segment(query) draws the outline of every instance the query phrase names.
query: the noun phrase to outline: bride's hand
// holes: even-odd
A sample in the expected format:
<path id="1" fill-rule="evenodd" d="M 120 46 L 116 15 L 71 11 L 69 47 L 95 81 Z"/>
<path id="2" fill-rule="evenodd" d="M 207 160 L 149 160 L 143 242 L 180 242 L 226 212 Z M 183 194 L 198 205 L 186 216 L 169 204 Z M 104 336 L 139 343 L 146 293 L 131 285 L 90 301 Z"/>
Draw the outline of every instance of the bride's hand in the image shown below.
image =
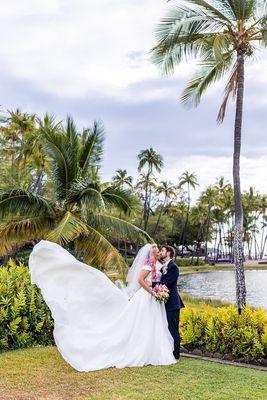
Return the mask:
<path id="1" fill-rule="evenodd" d="M 151 287 L 152 287 L 152 281 L 150 280 L 146 280 L 146 284 Z"/>

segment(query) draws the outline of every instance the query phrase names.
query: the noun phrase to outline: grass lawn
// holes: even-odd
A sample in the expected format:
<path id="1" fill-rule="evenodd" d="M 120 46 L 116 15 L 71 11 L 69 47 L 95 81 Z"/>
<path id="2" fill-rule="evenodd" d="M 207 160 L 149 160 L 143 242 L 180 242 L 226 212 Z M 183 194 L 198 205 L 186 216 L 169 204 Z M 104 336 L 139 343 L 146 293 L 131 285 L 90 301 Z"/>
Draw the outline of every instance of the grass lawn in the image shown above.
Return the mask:
<path id="1" fill-rule="evenodd" d="M 228 302 L 214 299 L 202 297 L 195 297 L 189 294 L 190 293 L 181 292 L 182 291 L 179 292 L 187 308 L 188 307 L 202 309 L 206 306 L 210 306 L 214 308 L 222 307 L 224 306 L 228 306 L 232 303 Z"/>
<path id="2" fill-rule="evenodd" d="M 206 361 L 182 358 L 179 364 L 166 367 L 157 367 L 129 368 L 120 370 L 112 369 L 80 374 L 67 365 L 54 347 L 36 347 L 34 348 L 0 353 L 0 400 L 7 400 L 90 400 L 99 399 L 120 400 L 125 399 L 138 400 L 146 399 L 153 400 L 159 398 L 163 400 L 230 400 L 234 399 L 243 400 L 266 400 L 267 388 L 267 372 L 231 366 L 222 365 Z"/>
<path id="3" fill-rule="evenodd" d="M 221 264 L 211 265 L 205 264 L 207 265 L 199 266 L 191 266 L 179 267 L 179 272 L 180 270 L 181 275 L 190 273 L 207 272 L 217 271 L 226 270 L 234 270 L 235 268 L 234 264 Z M 253 264 L 246 264 L 245 262 L 245 270 L 255 270 L 253 269 L 265 270 L 267 269 L 267 265 Z"/>

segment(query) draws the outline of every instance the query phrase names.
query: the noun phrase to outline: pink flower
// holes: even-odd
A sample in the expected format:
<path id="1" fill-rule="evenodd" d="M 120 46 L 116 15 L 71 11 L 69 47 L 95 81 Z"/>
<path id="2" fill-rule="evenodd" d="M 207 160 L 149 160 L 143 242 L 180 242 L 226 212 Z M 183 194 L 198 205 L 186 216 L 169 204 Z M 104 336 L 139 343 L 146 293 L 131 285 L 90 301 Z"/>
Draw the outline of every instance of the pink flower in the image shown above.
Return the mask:
<path id="1" fill-rule="evenodd" d="M 166 285 L 157 284 L 152 290 L 154 294 L 155 299 L 161 302 L 167 302 L 169 298 L 169 290 Z"/>

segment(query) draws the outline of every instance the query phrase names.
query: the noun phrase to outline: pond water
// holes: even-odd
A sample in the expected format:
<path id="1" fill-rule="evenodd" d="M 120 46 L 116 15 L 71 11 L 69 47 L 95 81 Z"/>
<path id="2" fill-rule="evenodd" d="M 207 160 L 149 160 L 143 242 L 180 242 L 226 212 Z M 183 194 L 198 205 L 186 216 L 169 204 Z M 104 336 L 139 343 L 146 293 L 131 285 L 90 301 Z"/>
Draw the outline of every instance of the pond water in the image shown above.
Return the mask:
<path id="1" fill-rule="evenodd" d="M 222 300 L 235 303 L 235 275 L 234 271 L 214 271 L 216 272 L 200 273 L 184 275 L 180 275 L 179 280 L 179 290 L 197 297 L 205 297 Z M 264 308 L 267 310 L 267 270 L 248 270 L 245 272 L 247 292 L 247 304 L 252 306 Z"/>

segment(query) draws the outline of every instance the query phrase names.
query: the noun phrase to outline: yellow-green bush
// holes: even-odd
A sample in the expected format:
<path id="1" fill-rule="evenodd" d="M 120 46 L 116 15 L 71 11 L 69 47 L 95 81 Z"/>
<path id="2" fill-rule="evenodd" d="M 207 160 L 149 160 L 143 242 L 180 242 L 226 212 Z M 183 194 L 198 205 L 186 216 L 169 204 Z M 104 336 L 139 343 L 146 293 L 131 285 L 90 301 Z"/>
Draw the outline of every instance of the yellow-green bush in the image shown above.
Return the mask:
<path id="1" fill-rule="evenodd" d="M 17 265 L 11 260 L 6 267 L 0 267 L 0 350 L 7 349 L 11 349 L 29 346 L 35 344 L 45 344 L 53 343 L 52 331 L 53 329 L 53 321 L 48 308 L 44 302 L 38 288 L 30 283 L 30 276 L 28 268 L 21 264 Z"/>
<path id="2" fill-rule="evenodd" d="M 231 306 L 218 308 L 215 309 L 209 306 L 206 307 L 202 310 L 186 308 L 182 310 L 181 317 L 181 325 L 182 345 L 189 349 L 200 348 L 212 353 L 217 352 L 224 354 L 231 353 L 234 358 L 244 357 L 246 359 L 258 359 L 267 357 L 267 313 L 263 310 L 255 310 L 247 306 L 240 316 L 235 308 L 232 304 Z"/>

